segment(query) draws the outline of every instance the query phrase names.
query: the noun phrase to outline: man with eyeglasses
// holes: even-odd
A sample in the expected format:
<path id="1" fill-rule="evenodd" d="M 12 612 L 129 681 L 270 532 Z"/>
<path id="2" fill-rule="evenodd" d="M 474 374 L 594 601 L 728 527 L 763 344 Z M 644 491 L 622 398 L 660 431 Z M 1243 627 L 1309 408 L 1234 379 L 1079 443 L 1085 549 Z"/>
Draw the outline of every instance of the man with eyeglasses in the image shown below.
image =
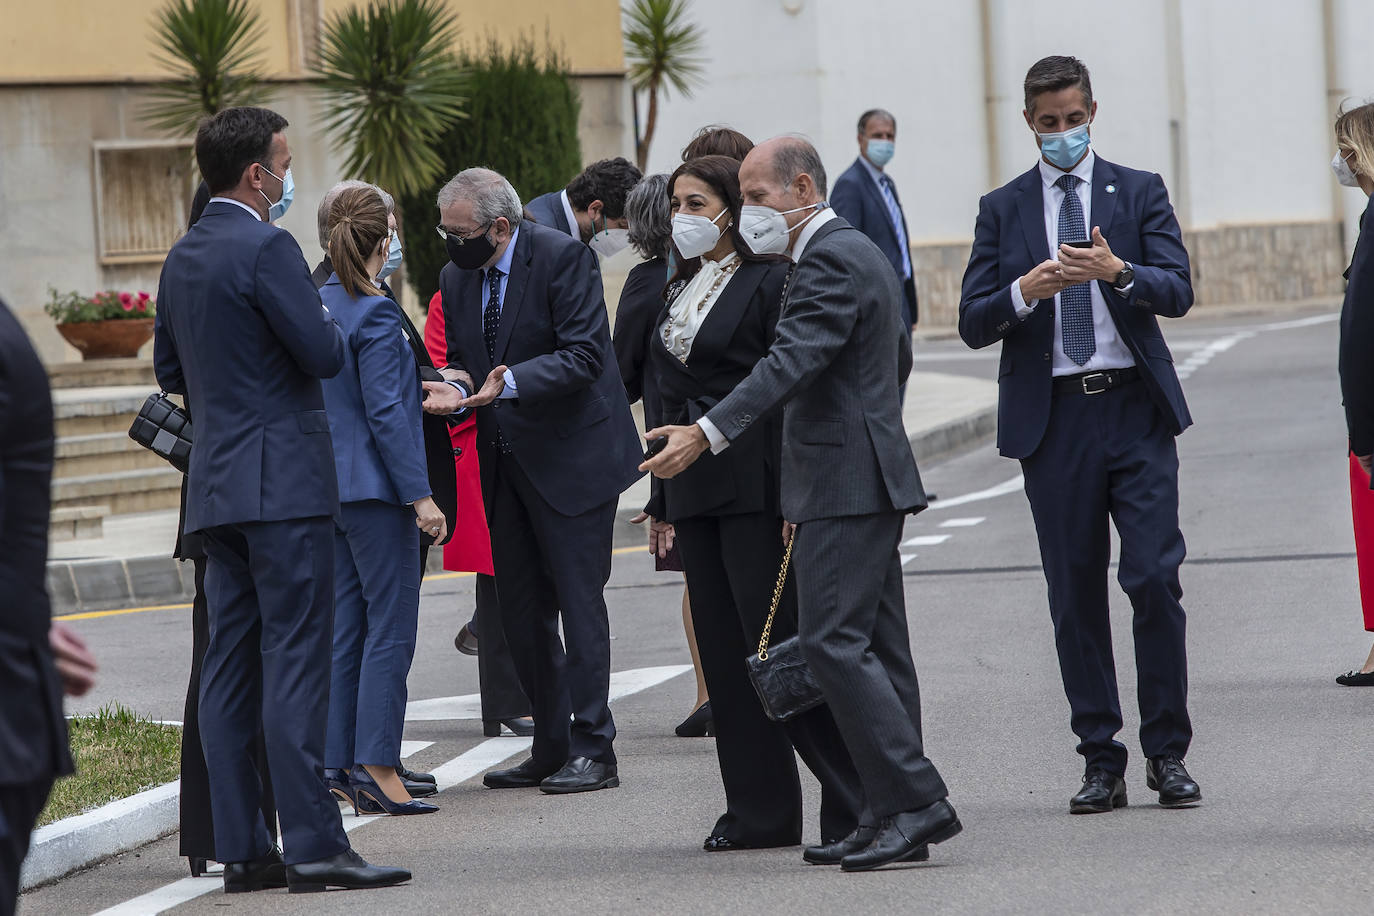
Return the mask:
<path id="1" fill-rule="evenodd" d="M 615 728 L 608 706 L 610 660 L 609 629 L 603 591 L 610 574 L 612 532 L 618 495 L 640 476 L 641 448 L 615 358 L 595 255 L 567 234 L 522 219 L 521 201 L 507 180 L 494 171 L 476 168 L 459 173 L 439 191 L 440 226 L 452 263 L 442 270 L 440 284 L 448 349 L 447 383 L 426 382 L 425 410 L 442 415 L 467 406 L 477 408 L 479 456 L 503 628 L 536 724 L 531 757 L 516 767 L 487 773 L 483 782 L 491 788 L 538 788 L 551 795 L 618 787 L 619 782 L 613 743 Z M 567 650 L 559 638 L 560 617 Z M 477 394 L 464 397 L 463 385 Z"/>

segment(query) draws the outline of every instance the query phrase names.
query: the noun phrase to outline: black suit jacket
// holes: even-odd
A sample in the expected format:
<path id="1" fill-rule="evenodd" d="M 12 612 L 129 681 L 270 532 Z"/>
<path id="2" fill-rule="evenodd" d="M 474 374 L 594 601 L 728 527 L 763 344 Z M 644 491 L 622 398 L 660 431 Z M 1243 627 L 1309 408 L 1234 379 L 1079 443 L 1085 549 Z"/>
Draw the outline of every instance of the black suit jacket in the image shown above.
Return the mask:
<path id="1" fill-rule="evenodd" d="M 654 321 L 650 351 L 661 392 L 663 422 L 682 426 L 696 422 L 746 378 L 773 342 L 789 265 L 784 261 L 744 262 L 731 278 L 698 331 L 686 364 L 668 351 L 657 329 L 668 319 L 669 307 L 662 308 Z M 647 511 L 651 516 L 673 522 L 699 515 L 720 515 L 762 512 L 778 514 L 782 419 L 775 416 L 753 424 L 719 455 L 705 453 L 677 477 L 659 482 Z"/>
<path id="2" fill-rule="evenodd" d="M 1339 371 L 1351 450 L 1364 457 L 1374 452 L 1374 232 L 1370 232 L 1370 213 L 1374 208 L 1372 201 L 1361 218 L 1361 229 L 1346 277 L 1348 281 L 1341 317 Z"/>
<path id="3" fill-rule="evenodd" d="M 645 430 L 661 425 L 661 407 L 658 382 L 650 357 L 650 344 L 657 327 L 656 321 L 664 305 L 664 290 L 667 278 L 667 264 L 664 258 L 655 258 L 635 266 L 628 273 L 617 309 L 613 337 L 613 344 L 620 372 L 626 388 L 627 398 L 631 404 L 642 398 Z"/>
<path id="4" fill-rule="evenodd" d="M 525 474 L 545 501 L 561 514 L 574 517 L 612 500 L 638 478 L 643 451 L 613 352 L 596 256 L 583 244 L 558 231 L 525 221 L 520 226 L 502 307 L 493 363 L 484 343 L 482 272 L 445 265 L 440 277 L 449 367 L 468 371 L 479 386 L 496 364 L 510 367 L 520 397 L 500 400 L 478 410 L 478 441 L 484 478 L 497 465 L 496 434 L 499 428 Z"/>
<path id="5" fill-rule="evenodd" d="M 50 606 L 45 584 L 51 481 L 54 451 L 54 424 L 51 396 L 44 368 L 23 330 L 9 309 L 0 301 L 0 596 L 0 715 L 0 786 L 20 785 L 71 772 L 61 690 L 49 646 Z"/>

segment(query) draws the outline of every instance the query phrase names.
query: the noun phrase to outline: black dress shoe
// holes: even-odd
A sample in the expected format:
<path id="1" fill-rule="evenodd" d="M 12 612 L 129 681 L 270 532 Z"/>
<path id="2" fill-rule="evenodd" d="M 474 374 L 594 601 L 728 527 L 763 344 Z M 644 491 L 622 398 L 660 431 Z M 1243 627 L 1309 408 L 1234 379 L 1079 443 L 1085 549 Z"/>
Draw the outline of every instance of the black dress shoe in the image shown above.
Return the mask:
<path id="1" fill-rule="evenodd" d="M 712 835 L 707 837 L 703 844 L 703 849 L 710 852 L 744 850 L 756 848 L 750 845 L 719 835 Z"/>
<path id="2" fill-rule="evenodd" d="M 1366 673 L 1354 669 L 1342 675 L 1336 677 L 1336 682 L 1341 685 L 1348 686 L 1374 686 L 1374 672 Z"/>
<path id="3" fill-rule="evenodd" d="M 225 864 L 223 874 L 225 894 L 252 892 L 268 889 L 287 887 L 287 873 L 280 851 L 274 847 L 265 855 L 251 861 Z"/>
<path id="4" fill-rule="evenodd" d="M 530 717 L 524 717 L 496 720 L 483 720 L 483 731 L 485 737 L 501 737 L 503 733 L 503 726 L 511 732 L 515 737 L 533 737 L 535 730 L 534 720 Z"/>
<path id="5" fill-rule="evenodd" d="M 395 770 L 399 778 L 407 781 L 427 783 L 431 785 L 436 785 L 436 778 L 430 773 L 422 772 L 415 772 L 408 769 L 403 765 L 397 763 Z"/>
<path id="6" fill-rule="evenodd" d="M 559 771 L 536 763 L 532 757 L 515 767 L 502 770 L 489 771 L 483 777 L 483 784 L 490 788 L 532 788 L 540 786 L 543 780 Z"/>
<path id="7" fill-rule="evenodd" d="M 1199 785 L 1189 775 L 1181 758 L 1171 755 L 1149 758 L 1146 769 L 1146 782 L 1148 789 L 1159 792 L 1159 805 L 1168 808 L 1180 808 L 1196 806 L 1201 803 L 1202 797 Z"/>
<path id="8" fill-rule="evenodd" d="M 1127 805 L 1126 783 L 1123 778 L 1099 768 L 1094 768 L 1087 771 L 1084 776 L 1082 789 L 1070 799 L 1070 814 L 1106 813 Z"/>
<path id="9" fill-rule="evenodd" d="M 360 765 L 356 765 L 349 773 L 350 783 L 356 794 L 357 805 L 354 813 L 373 814 L 383 814 L 395 816 L 427 814 L 436 812 L 440 809 L 435 805 L 412 798 L 404 802 L 394 802 L 389 798 L 369 773 Z"/>
<path id="10" fill-rule="evenodd" d="M 546 794 L 568 794 L 616 787 L 620 784 L 616 765 L 597 762 L 584 757 L 573 757 L 559 771 L 540 782 L 540 790 Z"/>
<path id="11" fill-rule="evenodd" d="M 409 871 L 401 868 L 372 865 L 350 848 L 334 856 L 313 862 L 286 867 L 286 878 L 290 893 L 307 893 L 324 891 L 330 887 L 350 889 L 365 889 L 391 886 L 409 881 L 412 877 Z"/>
<path id="12" fill-rule="evenodd" d="M 710 701 L 708 700 L 699 707 L 686 719 L 676 727 L 675 734 L 679 737 L 709 737 L 714 735 L 714 724 Z"/>
<path id="13" fill-rule="evenodd" d="M 821 865 L 838 865 L 844 857 L 860 852 L 872 843 L 878 832 L 878 827 L 862 825 L 840 840 L 815 846 L 806 847 L 803 852 L 803 860 L 810 864 Z M 924 846 L 915 851 L 909 861 L 925 861 L 929 859 L 928 846 Z"/>
<path id="14" fill-rule="evenodd" d="M 920 861 L 928 857 L 927 845 L 940 843 L 956 836 L 963 828 L 952 805 L 943 799 L 921 809 L 897 814 L 885 819 L 871 843 L 861 851 L 848 855 L 841 860 L 841 870 L 848 872 L 872 870 L 888 864 L 910 861 Z"/>
<path id="15" fill-rule="evenodd" d="M 439 790 L 434 783 L 415 781 L 401 776 L 401 781 L 403 786 L 411 797 L 415 799 L 426 798 L 436 796 Z"/>
<path id="16" fill-rule="evenodd" d="M 456 636 L 454 641 L 456 649 L 461 653 L 470 656 L 477 656 L 479 651 L 478 647 L 479 643 L 477 636 L 471 632 L 468 624 L 464 624 Z"/>

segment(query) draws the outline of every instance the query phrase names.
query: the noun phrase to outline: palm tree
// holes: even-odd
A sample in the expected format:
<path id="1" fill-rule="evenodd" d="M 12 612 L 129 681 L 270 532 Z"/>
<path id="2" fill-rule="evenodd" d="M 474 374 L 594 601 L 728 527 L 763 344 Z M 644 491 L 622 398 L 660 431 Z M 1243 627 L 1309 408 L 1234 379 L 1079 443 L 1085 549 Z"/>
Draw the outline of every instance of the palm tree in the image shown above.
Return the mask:
<path id="1" fill-rule="evenodd" d="M 256 46 L 265 33 L 258 10 L 246 0 L 169 0 L 153 18 L 154 59 L 174 75 L 150 91 L 151 99 L 140 115 L 153 128 L 182 136 L 193 130 L 201 119 L 228 107 L 265 102 L 272 92 L 264 83 Z"/>
<path id="2" fill-rule="evenodd" d="M 325 28 L 318 71 L 327 128 L 337 149 L 346 152 L 345 174 L 356 175 L 399 196 L 428 188 L 439 178 L 444 164 L 434 145 L 453 121 L 462 116 L 464 73 L 452 51 L 457 34 L 456 19 L 441 0 L 371 0 L 364 9 L 355 8 L 332 15 Z"/>
<path id="3" fill-rule="evenodd" d="M 625 11 L 624 37 L 630 82 L 634 90 L 648 92 L 648 108 L 643 132 L 636 145 L 637 164 L 642 171 L 647 169 L 647 161 L 656 126 L 659 92 L 666 98 L 669 87 L 690 98 L 692 88 L 701 82 L 703 34 L 697 26 L 685 21 L 687 0 L 634 0 Z"/>

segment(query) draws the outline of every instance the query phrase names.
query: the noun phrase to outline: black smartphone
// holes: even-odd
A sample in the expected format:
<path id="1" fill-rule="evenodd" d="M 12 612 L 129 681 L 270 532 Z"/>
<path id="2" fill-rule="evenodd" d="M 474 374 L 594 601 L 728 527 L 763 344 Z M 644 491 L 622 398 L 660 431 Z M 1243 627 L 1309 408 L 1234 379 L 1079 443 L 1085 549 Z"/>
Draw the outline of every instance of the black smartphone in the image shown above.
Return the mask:
<path id="1" fill-rule="evenodd" d="M 646 461 L 651 459 L 661 452 L 665 448 L 668 443 L 668 439 L 665 435 L 654 439 L 650 441 L 644 455 Z"/>
<path id="2" fill-rule="evenodd" d="M 1090 248 L 1094 245 L 1091 239 L 1067 241 L 1060 243 L 1071 247 L 1085 249 Z"/>

